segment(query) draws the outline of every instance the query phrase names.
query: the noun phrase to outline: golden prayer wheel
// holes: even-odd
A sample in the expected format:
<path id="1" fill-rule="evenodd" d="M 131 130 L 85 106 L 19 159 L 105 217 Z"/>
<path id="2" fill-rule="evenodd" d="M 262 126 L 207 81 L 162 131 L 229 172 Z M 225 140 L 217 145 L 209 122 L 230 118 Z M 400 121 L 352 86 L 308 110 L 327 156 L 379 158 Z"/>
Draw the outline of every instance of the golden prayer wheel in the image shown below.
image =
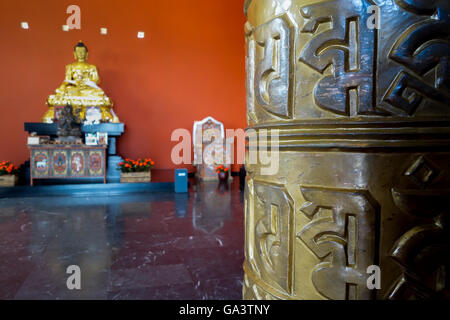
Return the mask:
<path id="1" fill-rule="evenodd" d="M 246 0 L 245 5 L 246 16 L 247 116 L 249 129 L 257 133 L 279 131 L 279 170 L 274 174 L 264 175 L 260 158 L 254 163 L 246 162 L 247 171 L 245 207 L 246 215 L 245 276 L 243 290 L 244 299 L 403 299 L 450 298 L 448 274 L 450 241 L 448 220 L 450 209 L 450 0 L 402 0 L 384 1 L 362 0 Z M 379 266 L 380 286 L 372 289 L 367 283 Z"/>

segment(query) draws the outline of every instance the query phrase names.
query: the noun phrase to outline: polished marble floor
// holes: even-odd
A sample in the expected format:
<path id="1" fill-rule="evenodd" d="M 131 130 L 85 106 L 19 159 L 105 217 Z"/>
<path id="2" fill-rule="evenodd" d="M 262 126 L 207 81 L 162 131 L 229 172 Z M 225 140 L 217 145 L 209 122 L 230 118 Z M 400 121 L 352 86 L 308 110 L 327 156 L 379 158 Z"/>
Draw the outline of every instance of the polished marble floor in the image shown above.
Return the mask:
<path id="1" fill-rule="evenodd" d="M 243 195 L 239 187 L 239 179 L 236 178 L 227 185 L 220 185 L 216 182 L 208 183 L 191 183 L 189 194 L 179 194 L 164 192 L 107 197 L 52 197 L 0 199 L 0 299 L 240 299 L 242 290 L 244 234 Z M 66 269 L 72 265 L 80 266 L 81 273 L 81 290 L 68 290 L 66 282 L 69 276 Z"/>

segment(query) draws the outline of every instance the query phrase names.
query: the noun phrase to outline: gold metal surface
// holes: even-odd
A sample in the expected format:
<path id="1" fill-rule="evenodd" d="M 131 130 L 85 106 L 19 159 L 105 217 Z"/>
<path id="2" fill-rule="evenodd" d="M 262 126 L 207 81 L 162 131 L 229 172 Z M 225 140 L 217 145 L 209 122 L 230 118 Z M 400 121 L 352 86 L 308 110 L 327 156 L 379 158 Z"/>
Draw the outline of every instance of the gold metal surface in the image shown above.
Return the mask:
<path id="1" fill-rule="evenodd" d="M 273 175 L 262 175 L 260 169 L 264 165 L 249 163 L 247 157 L 245 273 L 243 299 L 399 299 L 450 298 L 448 275 L 450 238 L 448 227 L 450 188 L 450 18 L 450 2 L 446 0 L 427 1 L 413 0 L 374 1 L 370 0 L 246 0 L 244 9 L 246 13 L 247 117 L 250 130 L 279 130 L 279 171 Z M 367 268 L 373 265 L 380 266 L 381 289 L 369 290 Z M 373 6 L 380 5 L 380 29 L 373 27 Z"/>
<path id="2" fill-rule="evenodd" d="M 68 104 L 72 105 L 74 110 L 79 109 L 81 119 L 85 119 L 86 107 L 99 107 L 102 115 L 102 120 L 106 122 L 111 122 L 118 123 L 119 120 L 112 110 L 113 104 L 111 100 L 107 97 L 102 89 L 98 86 L 100 79 L 96 66 L 86 62 L 88 55 L 87 47 L 80 41 L 78 45 L 74 47 L 74 57 L 76 62 L 66 66 L 66 72 L 65 79 L 62 85 L 56 89 L 56 92 L 48 97 L 47 102 L 49 109 L 42 118 L 42 122 L 49 123 L 53 122 L 54 116 L 54 106 L 64 106 Z"/>

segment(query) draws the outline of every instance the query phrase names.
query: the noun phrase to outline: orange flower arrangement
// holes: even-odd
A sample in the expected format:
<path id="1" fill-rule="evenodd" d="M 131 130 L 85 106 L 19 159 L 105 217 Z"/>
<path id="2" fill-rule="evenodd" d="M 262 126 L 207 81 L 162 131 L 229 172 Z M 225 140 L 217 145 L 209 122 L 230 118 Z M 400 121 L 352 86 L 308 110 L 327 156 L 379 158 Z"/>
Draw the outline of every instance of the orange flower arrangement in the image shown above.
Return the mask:
<path id="1" fill-rule="evenodd" d="M 122 171 L 121 172 L 125 173 L 134 172 L 148 172 L 154 166 L 155 162 L 150 158 L 134 160 L 127 158 L 123 161 L 118 164 L 118 169 Z"/>
<path id="2" fill-rule="evenodd" d="M 18 174 L 19 170 L 19 167 L 14 165 L 14 164 L 9 161 L 3 161 L 1 162 L 0 163 L 0 176 L 5 175 L 14 175 Z"/>
<path id="3" fill-rule="evenodd" d="M 228 172 L 229 170 L 229 168 L 225 167 L 224 166 L 224 165 L 219 165 L 221 166 L 217 166 L 215 170 L 216 170 L 217 173 L 224 172 Z"/>

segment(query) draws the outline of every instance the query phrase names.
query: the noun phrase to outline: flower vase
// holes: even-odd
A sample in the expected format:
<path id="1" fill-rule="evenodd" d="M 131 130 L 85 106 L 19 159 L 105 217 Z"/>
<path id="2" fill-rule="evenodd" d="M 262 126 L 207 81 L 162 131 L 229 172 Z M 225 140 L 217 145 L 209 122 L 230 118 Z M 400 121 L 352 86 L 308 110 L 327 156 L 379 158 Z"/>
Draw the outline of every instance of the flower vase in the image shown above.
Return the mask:
<path id="1" fill-rule="evenodd" d="M 228 171 L 226 172 L 222 172 L 224 171 L 218 173 L 218 177 L 220 182 L 224 182 L 228 181 L 229 176 L 229 172 Z"/>
<path id="2" fill-rule="evenodd" d="M 122 172 L 121 174 L 120 181 L 122 183 L 149 183 L 151 180 L 151 171 L 147 171 L 149 172 L 132 172 L 126 173 Z"/>
<path id="3" fill-rule="evenodd" d="M 0 178 L 0 187 L 12 187 L 16 185 L 17 185 L 18 180 L 18 176 L 16 175 L 1 175 Z"/>

